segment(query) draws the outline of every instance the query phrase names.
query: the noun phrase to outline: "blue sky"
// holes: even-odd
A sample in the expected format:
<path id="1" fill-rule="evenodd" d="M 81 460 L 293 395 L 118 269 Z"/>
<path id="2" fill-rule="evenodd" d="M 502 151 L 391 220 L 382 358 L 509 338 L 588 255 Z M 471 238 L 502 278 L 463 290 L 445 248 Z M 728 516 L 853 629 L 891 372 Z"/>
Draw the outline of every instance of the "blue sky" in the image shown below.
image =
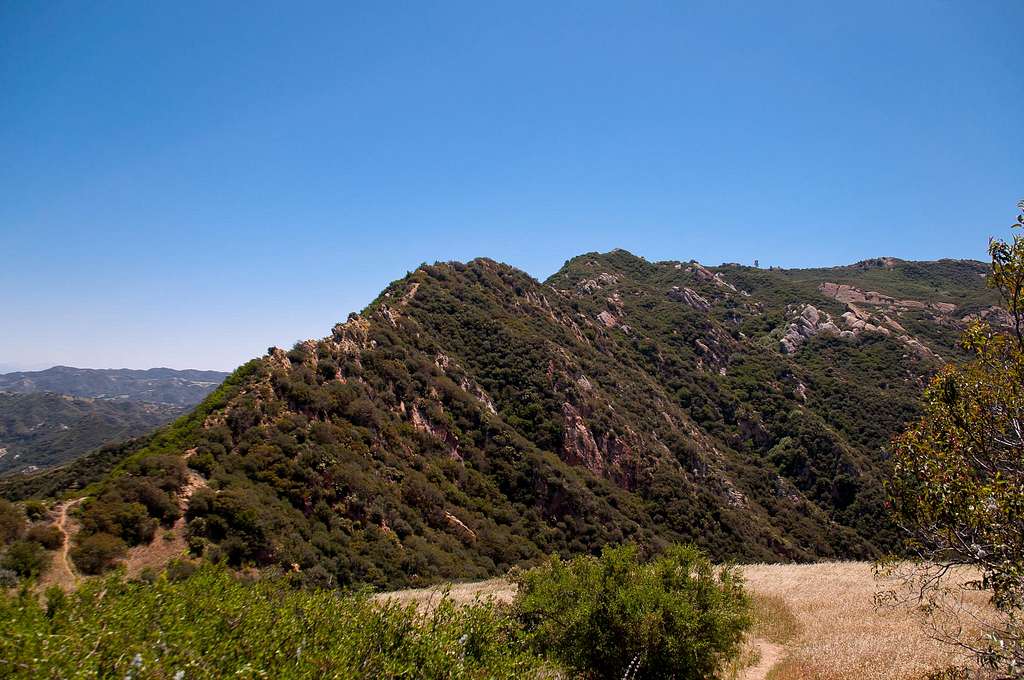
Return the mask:
<path id="1" fill-rule="evenodd" d="M 10 368 L 50 365 L 231 368 L 271 346 L 319 336 L 420 262 L 490 256 L 544 278 L 577 253 L 623 247 L 652 259 L 752 262 L 789 266 L 842 264 L 881 254 L 913 259 L 983 257 L 988 236 L 1006 233 L 1024 189 L 1024 3 L 1018 2 L 587 2 L 368 3 L 14 2 L 0 3 L 0 365 Z"/>

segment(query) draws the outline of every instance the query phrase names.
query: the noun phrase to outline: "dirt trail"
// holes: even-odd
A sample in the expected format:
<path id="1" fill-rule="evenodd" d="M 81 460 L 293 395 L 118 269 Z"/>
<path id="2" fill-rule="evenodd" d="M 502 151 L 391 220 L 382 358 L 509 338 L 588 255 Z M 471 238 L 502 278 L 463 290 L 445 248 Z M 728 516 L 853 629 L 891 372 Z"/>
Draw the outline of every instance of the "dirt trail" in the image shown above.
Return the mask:
<path id="1" fill-rule="evenodd" d="M 765 680 L 772 669 L 782 660 L 785 650 L 783 646 L 764 640 L 759 639 L 755 641 L 759 655 L 759 662 L 742 670 L 737 677 L 737 680 Z"/>
<path id="2" fill-rule="evenodd" d="M 186 484 L 178 492 L 178 501 L 182 516 L 177 519 L 169 530 L 160 530 L 150 543 L 133 547 L 129 550 L 125 563 L 127 575 L 132 578 L 140 576 L 145 569 L 161 570 L 172 559 L 178 558 L 187 553 L 186 522 L 184 515 L 187 509 L 189 500 L 196 490 L 207 486 L 206 480 L 192 469 L 186 469 Z M 194 451 L 190 451 L 185 456 L 186 460 Z"/>
<path id="3" fill-rule="evenodd" d="M 84 497 L 59 504 L 54 525 L 62 532 L 64 539 L 60 549 L 53 554 L 51 565 L 41 579 L 39 585 L 41 590 L 53 585 L 57 585 L 66 590 L 72 589 L 77 583 L 79 578 L 70 559 L 69 554 L 72 536 L 72 532 L 68 530 L 68 510 L 83 501 Z"/>

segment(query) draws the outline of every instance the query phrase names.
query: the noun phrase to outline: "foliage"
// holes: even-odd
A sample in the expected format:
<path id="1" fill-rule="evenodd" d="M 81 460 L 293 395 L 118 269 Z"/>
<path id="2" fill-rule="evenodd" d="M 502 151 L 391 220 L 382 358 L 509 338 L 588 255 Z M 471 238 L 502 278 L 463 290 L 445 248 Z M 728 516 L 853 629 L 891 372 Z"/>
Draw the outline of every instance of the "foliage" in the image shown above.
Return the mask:
<path id="1" fill-rule="evenodd" d="M 918 414 L 916 400 L 923 378 L 938 367 L 936 360 L 910 352 L 898 338 L 868 333 L 855 340 L 816 337 L 791 356 L 779 353 L 775 334 L 789 321 L 795 301 L 811 301 L 837 316 L 844 308 L 817 290 L 822 281 L 850 282 L 871 289 L 982 309 L 991 295 L 978 275 L 986 265 L 966 262 L 905 263 L 780 272 L 729 266 L 713 271 L 680 263 L 651 263 L 622 251 L 576 257 L 544 283 L 491 260 L 424 265 L 388 286 L 378 299 L 320 340 L 300 342 L 288 351 L 277 349 L 241 368 L 191 413 L 146 438 L 93 454 L 46 474 L 0 481 L 0 495 L 17 499 L 75 493 L 90 497 L 79 508 L 82 539 L 102 533 L 132 545 L 148 542 L 179 513 L 184 474 L 167 460 L 184 460 L 207 484 L 190 498 L 186 514 L 189 547 L 195 557 L 236 566 L 289 569 L 298 564 L 305 585 L 398 587 L 480 577 L 538 563 L 547 554 L 596 554 L 604 545 L 631 541 L 653 551 L 672 543 L 694 543 L 717 560 L 763 561 L 875 556 L 895 545 L 895 529 L 882 505 L 882 481 L 890 471 L 880 445 Z M 944 354 L 961 312 L 943 319 L 899 317 L 935 347 Z M 700 296 L 708 308 L 696 308 L 679 297 L 683 287 Z"/>
<path id="2" fill-rule="evenodd" d="M 42 546 L 37 542 L 26 540 L 18 540 L 11 544 L 0 559 L 0 567 L 10 570 L 23 577 L 32 578 L 41 574 L 47 566 L 48 558 Z"/>
<path id="3" fill-rule="evenodd" d="M 1010 242 L 993 240 L 990 245 L 993 272 L 988 283 L 998 290 L 1011 316 L 1010 331 L 978 322 L 964 335 L 963 345 L 973 358 L 958 366 L 948 365 L 935 377 L 924 394 L 924 416 L 894 441 L 894 477 L 891 485 L 892 507 L 901 525 L 909 534 L 909 544 L 915 556 L 939 570 L 935 578 L 926 579 L 923 594 L 933 604 L 945 572 L 960 564 L 977 568 L 982 577 L 973 587 L 992 591 L 994 604 L 1002 615 L 1001 623 L 990 632 L 990 645 L 980 648 L 961 638 L 961 643 L 975 648 L 984 664 L 1024 674 L 1024 452 L 1024 336 L 1020 335 L 1024 308 L 1024 237 L 1016 233 Z M 1017 219 L 1016 228 L 1024 227 L 1024 212 Z"/>
<path id="4" fill-rule="evenodd" d="M 690 547 L 672 547 L 648 563 L 641 562 L 637 546 L 606 547 L 599 557 L 582 556 L 566 562 L 556 556 L 538 567 L 515 576 L 519 588 L 514 608 L 534 647 L 588 678 L 652 678 L 701 679 L 718 677 L 725 663 L 738 653 L 744 633 L 751 624 L 749 605 L 738 573 L 728 568 L 717 568 L 699 551 Z"/>
<path id="5" fill-rule="evenodd" d="M 126 550 L 125 542 L 121 538 L 105 533 L 96 533 L 77 537 L 77 544 L 68 553 L 79 570 L 86 574 L 99 574 L 112 566 L 115 560 L 125 554 Z"/>
<path id="6" fill-rule="evenodd" d="M 0 499 L 0 547 L 18 538 L 24 533 L 26 523 L 25 518 L 21 510 L 14 504 L 6 500 Z"/>
<path id="7" fill-rule="evenodd" d="M 38 500 L 29 500 L 22 504 L 25 513 L 27 518 L 32 521 L 38 521 L 43 519 L 47 513 L 47 508 L 46 504 Z"/>
<path id="8" fill-rule="evenodd" d="M 159 577 L 155 583 L 125 582 L 119 575 L 87 582 L 67 597 L 50 591 L 46 607 L 30 594 L 0 597 L 0 657 L 5 678 L 67 677 L 130 678 L 268 677 L 275 678 L 526 678 L 538 676 L 546 667 L 540 659 L 524 650 L 517 627 L 494 605 L 482 603 L 461 607 L 444 598 L 429 613 L 419 614 L 414 607 L 375 601 L 364 594 L 344 595 L 335 591 L 297 590 L 284 578 L 267 578 L 249 582 L 232 577 L 224 568 L 206 566 L 187 578 L 174 581 Z"/>
<path id="9" fill-rule="evenodd" d="M 35 524 L 30 527 L 26 533 L 26 540 L 37 543 L 47 550 L 56 550 L 63 544 L 65 537 L 63 532 L 57 526 L 46 524 Z"/>

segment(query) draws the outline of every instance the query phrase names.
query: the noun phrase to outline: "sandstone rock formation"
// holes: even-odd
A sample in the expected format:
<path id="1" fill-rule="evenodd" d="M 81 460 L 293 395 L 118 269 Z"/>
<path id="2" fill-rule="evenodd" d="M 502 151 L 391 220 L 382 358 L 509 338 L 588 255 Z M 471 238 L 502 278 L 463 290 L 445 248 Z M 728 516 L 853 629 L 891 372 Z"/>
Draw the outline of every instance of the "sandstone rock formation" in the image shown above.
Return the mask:
<path id="1" fill-rule="evenodd" d="M 682 302 L 700 311 L 708 311 L 711 306 L 707 299 L 688 287 L 673 286 L 671 290 L 667 293 L 670 299 Z"/>
<path id="2" fill-rule="evenodd" d="M 806 340 L 822 332 L 839 336 L 840 330 L 829 314 L 822 312 L 812 305 L 807 304 L 801 307 L 791 322 L 786 328 L 783 336 L 779 343 L 779 347 L 782 352 L 788 354 L 795 352 Z"/>

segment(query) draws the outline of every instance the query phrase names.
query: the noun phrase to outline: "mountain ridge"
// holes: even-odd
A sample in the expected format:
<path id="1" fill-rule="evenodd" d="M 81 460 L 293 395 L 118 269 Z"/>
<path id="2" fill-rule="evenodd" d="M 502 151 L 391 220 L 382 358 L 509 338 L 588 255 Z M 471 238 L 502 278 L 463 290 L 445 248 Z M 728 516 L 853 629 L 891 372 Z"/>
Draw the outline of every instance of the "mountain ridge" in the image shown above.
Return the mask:
<path id="1" fill-rule="evenodd" d="M 135 369 L 90 369 L 59 365 L 40 371 L 18 371 L 0 374 L 0 391 L 19 393 L 50 392 L 80 397 L 168 404 L 180 406 L 190 406 L 196 404 L 229 374 L 222 372 L 190 369 L 180 370 L 165 368 Z"/>
<path id="2" fill-rule="evenodd" d="M 869 270 L 774 270 L 645 260 L 622 250 L 574 257 L 544 282 L 488 258 L 423 266 L 388 285 L 374 301 L 323 338 L 272 350 L 234 374 L 195 414 L 130 454 L 82 508 L 86 532 L 111 534 L 128 543 L 150 540 L 112 518 L 115 509 L 141 503 L 152 521 L 173 521 L 174 513 L 138 490 L 153 487 L 175 496 L 185 462 L 209 482 L 187 502 L 187 529 L 193 551 L 210 559 L 298 569 L 313 583 L 395 586 L 490 575 L 550 552 L 592 552 L 605 543 L 633 540 L 650 547 L 691 540 L 721 559 L 804 561 L 832 557 L 872 557 L 894 545 L 895 535 L 882 510 L 886 439 L 914 415 L 923 380 L 956 350 L 956 336 L 970 317 L 990 309 L 993 299 L 974 263 L 899 263 Z M 825 283 L 840 286 L 851 303 L 825 294 Z M 944 299 L 936 303 L 910 296 L 927 290 Z M 855 284 L 885 295 L 859 299 Z"/>

